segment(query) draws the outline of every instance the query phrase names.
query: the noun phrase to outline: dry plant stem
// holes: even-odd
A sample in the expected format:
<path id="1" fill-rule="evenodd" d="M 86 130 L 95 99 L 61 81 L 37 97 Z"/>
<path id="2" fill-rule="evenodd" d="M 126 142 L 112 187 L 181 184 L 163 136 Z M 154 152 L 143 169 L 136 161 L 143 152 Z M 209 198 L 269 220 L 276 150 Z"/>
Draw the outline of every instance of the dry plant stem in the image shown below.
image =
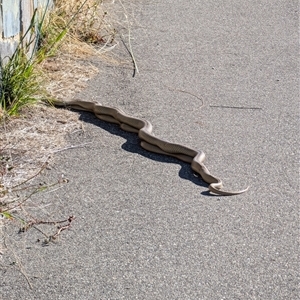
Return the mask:
<path id="1" fill-rule="evenodd" d="M 18 189 L 16 189 L 16 188 L 21 186 L 28 182 L 37 176 L 45 169 L 48 164 L 48 158 L 47 161 L 44 162 L 42 166 L 38 172 L 21 183 L 14 186 L 12 189 L 15 192 L 24 190 L 29 188 L 32 186 L 28 186 Z M 12 210 L 20 206 L 24 203 L 33 195 L 38 192 L 41 188 L 40 186 L 39 188 L 37 188 L 27 196 L 20 202 L 14 206 L 3 210 L 2 210 L 0 206 L 0 212 L 4 213 L 10 210 Z M 15 200 L 9 203 L 10 204 L 17 201 L 18 200 Z"/>
<path id="2" fill-rule="evenodd" d="M 45 162 L 44 162 L 39 171 L 32 176 L 27 179 L 19 184 L 18 184 L 12 188 L 15 188 L 24 184 L 28 182 L 39 175 L 48 165 L 48 161 L 50 157 L 49 156 Z"/>
<path id="3" fill-rule="evenodd" d="M 21 274 L 23 275 L 27 282 L 31 290 L 32 288 L 33 290 L 33 286 L 29 279 L 29 278 L 24 269 L 22 264 L 18 258 L 18 257 L 14 251 L 12 247 L 11 249 L 7 246 L 6 239 L 4 239 L 4 247 L 5 245 L 6 249 L 10 249 L 12 252 L 15 258 L 15 263 L 14 265 L 18 266 L 18 268 Z"/>
<path id="4" fill-rule="evenodd" d="M 55 222 L 39 221 L 35 221 L 35 223 L 29 224 L 25 229 L 24 227 L 24 231 L 29 229 L 31 227 L 35 228 L 37 230 L 43 234 L 47 239 L 44 242 L 44 244 L 47 244 L 52 241 L 52 242 L 57 239 L 61 232 L 70 228 L 71 226 L 72 221 L 76 219 L 75 218 L 74 216 L 71 216 L 66 220 Z M 35 225 L 37 225 L 41 224 L 54 225 L 61 223 L 66 223 L 64 222 L 68 222 L 68 224 L 62 225 L 57 227 L 57 231 L 53 234 L 48 236 L 47 234 L 46 234 Z"/>
<path id="5" fill-rule="evenodd" d="M 38 189 L 34 191 L 27 196 L 20 202 L 15 205 L 16 206 L 10 207 L 9 208 L 2 210 L 0 207 L 0 213 L 4 213 L 12 210 L 16 208 L 21 206 L 23 204 L 32 196 L 40 190 Z M 17 201 L 18 200 L 15 200 L 9 203 L 10 204 Z"/>
<path id="6" fill-rule="evenodd" d="M 60 226 L 55 234 L 51 236 L 52 240 L 55 239 L 57 239 L 61 232 L 70 228 L 71 226 L 71 220 L 69 223 L 63 226 Z"/>
<path id="7" fill-rule="evenodd" d="M 15 205 L 15 206 L 7 208 L 8 209 L 3 210 L 2 211 L 0 207 L 0 213 L 2 213 L 10 211 L 18 207 L 20 207 L 32 196 L 37 193 L 42 189 L 49 188 L 54 186 L 58 184 L 68 182 L 68 179 L 64 178 L 65 179 L 61 179 L 54 183 L 50 185 L 40 186 L 37 188 L 27 196 L 20 202 Z M 16 202 L 18 200 L 15 200 L 8 203 L 9 204 Z M 20 190 L 24 190 L 30 187 L 24 187 L 24 188 Z M 15 190 L 14 191 L 15 193 Z"/>
<path id="8" fill-rule="evenodd" d="M 56 150 L 52 152 L 53 154 L 67 150 L 78 148 L 82 148 L 89 144 L 93 143 L 91 142 L 87 142 L 89 143 L 86 143 L 78 145 L 71 146 L 64 148 Z"/>
<path id="9" fill-rule="evenodd" d="M 135 57 L 133 53 L 131 42 L 131 32 L 129 23 L 127 13 L 127 11 L 121 0 L 119 0 L 120 3 L 124 11 L 124 15 L 126 19 L 128 32 L 128 48 L 123 39 L 123 35 L 121 35 L 121 39 L 126 49 L 129 53 L 131 57 L 134 68 L 133 77 L 135 77 L 135 74 L 139 72 Z"/>
<path id="10" fill-rule="evenodd" d="M 20 227 L 19 233 L 27 231 L 31 228 L 34 228 L 46 237 L 46 239 L 43 244 L 47 244 L 51 241 L 55 241 L 53 240 L 57 239 L 61 232 L 70 228 L 71 227 L 71 223 L 75 220 L 75 216 L 69 216 L 68 219 L 60 221 L 46 221 L 34 219 L 31 215 L 32 220 L 28 222 L 20 218 L 18 218 L 21 222 L 26 224 L 21 229 Z M 49 235 L 47 234 L 39 228 L 36 226 L 41 224 L 48 225 L 56 225 L 68 222 L 66 224 L 58 226 L 56 232 L 53 234 Z"/>
<path id="11" fill-rule="evenodd" d="M 69 222 L 70 224 L 74 219 L 75 221 L 75 216 L 69 216 L 68 219 L 63 220 L 59 221 L 46 221 L 34 219 L 34 220 L 29 222 L 28 224 L 29 228 L 30 226 L 42 224 L 53 225 Z"/>
<path id="12" fill-rule="evenodd" d="M 18 260 L 17 264 L 19 267 L 19 269 L 21 273 L 25 278 L 31 290 L 32 288 L 33 290 L 33 286 L 30 280 L 29 279 L 29 278 L 25 271 L 21 262 L 19 261 Z"/>
<path id="13" fill-rule="evenodd" d="M 217 105 L 210 105 L 210 107 L 219 108 L 226 108 L 239 109 L 243 109 L 258 110 L 262 110 L 262 108 L 258 107 L 250 107 L 240 106 L 242 107 L 233 106 Z"/>
<path id="14" fill-rule="evenodd" d="M 202 99 L 198 96 L 192 93 L 185 90 L 178 89 L 172 88 L 166 85 L 163 86 L 165 86 L 171 91 L 176 91 L 188 94 L 200 100 L 201 102 L 200 108 L 201 107 L 203 107 L 204 103 Z"/>
<path id="15" fill-rule="evenodd" d="M 45 188 L 45 186 L 41 186 L 40 184 L 30 184 L 32 185 L 27 185 L 24 187 L 22 187 L 18 189 L 13 188 L 12 192 L 13 191 L 14 192 L 18 192 L 26 190 L 33 188 L 38 189 Z M 47 187 L 49 187 L 48 185 Z M 10 203 L 12 203 L 11 201 Z"/>

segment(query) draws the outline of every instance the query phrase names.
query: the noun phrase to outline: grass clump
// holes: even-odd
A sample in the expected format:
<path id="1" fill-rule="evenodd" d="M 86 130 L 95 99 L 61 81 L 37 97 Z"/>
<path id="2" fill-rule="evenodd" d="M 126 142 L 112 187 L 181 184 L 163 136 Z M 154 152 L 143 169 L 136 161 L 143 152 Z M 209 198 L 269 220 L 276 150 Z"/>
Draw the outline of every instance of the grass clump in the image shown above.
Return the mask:
<path id="1" fill-rule="evenodd" d="M 34 97 L 39 89 L 39 82 L 38 75 L 34 69 L 34 63 L 32 63 L 27 59 L 26 55 L 22 49 L 18 48 L 13 55 L 8 61 L 6 65 L 3 65 L 3 61 L 1 61 L 0 66 L 1 73 L 0 86 L 0 110 L 7 113 L 9 115 L 13 115 L 17 113 L 22 106 L 27 105 L 36 101 L 36 98 Z"/>
<path id="2" fill-rule="evenodd" d="M 28 54 L 33 45 L 34 41 L 32 31 L 35 28 L 36 10 L 32 18 L 30 26 L 24 35 L 12 56 L 1 58 L 0 65 L 0 118 L 6 115 L 13 115 L 17 114 L 20 108 L 36 101 L 35 95 L 39 89 L 39 78 L 35 68 L 36 61 L 32 57 L 28 58 Z M 30 35 L 28 41 L 26 35 Z"/>
<path id="3" fill-rule="evenodd" d="M 48 41 L 52 44 L 47 43 L 47 47 L 39 47 L 42 29 L 47 11 L 47 6 L 43 13 L 40 22 L 38 18 L 40 14 L 37 9 L 35 10 L 30 23 L 30 26 L 22 37 L 12 56 L 1 58 L 0 63 L 0 119 L 6 116 L 17 115 L 21 108 L 36 102 L 40 98 L 44 95 L 44 91 L 41 87 L 42 79 L 42 75 L 37 66 L 40 63 L 48 56 L 52 54 L 52 48 L 60 42 L 65 34 L 65 30 L 61 31 L 53 40 Z"/>
<path id="4" fill-rule="evenodd" d="M 61 0 L 57 0 L 54 8 L 50 13 L 45 23 L 45 27 L 53 29 L 45 31 L 45 37 L 48 41 L 48 35 L 52 32 L 59 31 L 67 27 L 67 32 L 64 38 L 63 42 L 57 50 L 55 56 L 49 57 L 41 64 L 42 70 L 46 73 L 47 91 L 51 96 L 65 101 L 71 98 L 76 92 L 80 92 L 86 85 L 87 80 L 94 76 L 98 73 L 98 69 L 91 63 L 87 61 L 87 58 L 94 57 L 99 58 L 105 62 L 116 63 L 112 58 L 107 55 L 117 44 L 115 40 L 116 30 L 111 24 L 111 15 L 109 11 L 109 5 L 105 5 L 101 0 L 71 0 L 67 1 Z"/>

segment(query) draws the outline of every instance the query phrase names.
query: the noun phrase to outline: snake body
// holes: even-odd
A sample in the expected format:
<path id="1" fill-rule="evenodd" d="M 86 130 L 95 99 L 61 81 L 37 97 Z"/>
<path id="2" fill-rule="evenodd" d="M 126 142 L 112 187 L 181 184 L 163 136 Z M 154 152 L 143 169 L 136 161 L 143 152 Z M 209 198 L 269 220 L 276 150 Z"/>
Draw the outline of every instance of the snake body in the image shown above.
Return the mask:
<path id="1" fill-rule="evenodd" d="M 78 99 L 66 102 L 56 100 L 53 104 L 56 106 L 67 107 L 78 110 L 93 112 L 97 118 L 106 121 L 117 124 L 124 130 L 126 131 L 138 133 L 138 135 L 141 140 L 141 146 L 145 149 L 152 152 L 168 155 L 191 164 L 192 170 L 200 175 L 205 182 L 209 184 L 209 190 L 213 193 L 226 196 L 240 194 L 246 192 L 249 188 L 237 191 L 226 191 L 222 190 L 223 184 L 220 179 L 212 175 L 204 164 L 205 154 L 201 151 L 197 151 L 183 145 L 172 143 L 156 137 L 152 133 L 153 127 L 149 121 L 136 118 L 129 116 L 119 108 L 104 106 L 96 102 L 77 100 Z"/>

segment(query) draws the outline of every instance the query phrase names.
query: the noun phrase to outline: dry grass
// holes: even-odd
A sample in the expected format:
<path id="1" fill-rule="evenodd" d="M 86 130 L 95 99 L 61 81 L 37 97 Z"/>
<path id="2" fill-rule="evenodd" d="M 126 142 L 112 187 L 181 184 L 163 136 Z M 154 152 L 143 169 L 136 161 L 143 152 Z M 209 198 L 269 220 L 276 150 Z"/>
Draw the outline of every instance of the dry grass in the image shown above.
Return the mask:
<path id="1" fill-rule="evenodd" d="M 88 80 L 92 78 L 98 73 L 98 69 L 94 66 L 88 62 L 83 62 L 70 58 L 65 55 L 61 55 L 58 57 L 48 59 L 43 63 L 42 67 L 45 75 L 46 87 L 47 92 L 54 98 L 66 101 L 71 99 L 73 95 L 79 92 L 84 89 L 87 85 Z"/>
<path id="2" fill-rule="evenodd" d="M 45 31 L 47 41 L 47 35 L 55 35 L 61 30 L 68 27 L 68 31 L 61 46 L 56 51 L 55 56 L 47 59 L 41 64 L 41 68 L 45 75 L 46 89 L 51 96 L 60 99 L 68 100 L 77 92 L 86 87 L 86 82 L 98 73 L 98 69 L 86 60 L 91 57 L 104 58 L 105 53 L 109 52 L 116 46 L 115 37 L 116 32 L 111 22 L 110 14 L 106 5 L 100 0 L 72 0 L 68 1 L 60 0 L 56 0 L 56 7 L 50 15 L 46 18 L 45 25 L 46 28 L 52 28 L 52 30 Z"/>
<path id="3" fill-rule="evenodd" d="M 58 110 L 52 107 L 38 105 L 25 108 L 21 117 L 14 117 L 7 121 L 2 123 L 0 127 L 0 144 L 4 146 L 0 148 L 0 183 L 4 187 L 11 188 L 15 185 L 20 183 L 28 177 L 31 177 L 44 162 L 57 150 L 65 146 L 65 135 L 76 130 L 81 130 L 81 124 L 78 120 L 78 116 L 67 110 Z"/>

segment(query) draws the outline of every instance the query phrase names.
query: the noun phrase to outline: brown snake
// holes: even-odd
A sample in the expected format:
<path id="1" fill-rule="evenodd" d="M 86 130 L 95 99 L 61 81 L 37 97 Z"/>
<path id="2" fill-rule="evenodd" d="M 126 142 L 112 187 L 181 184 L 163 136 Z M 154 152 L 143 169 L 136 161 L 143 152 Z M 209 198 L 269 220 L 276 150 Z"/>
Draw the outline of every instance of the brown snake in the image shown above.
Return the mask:
<path id="1" fill-rule="evenodd" d="M 175 157 L 185 162 L 190 163 L 193 170 L 200 175 L 205 182 L 209 184 L 209 190 L 215 194 L 227 196 L 240 194 L 246 192 L 249 187 L 243 190 L 237 191 L 226 191 L 222 190 L 223 184 L 220 179 L 212 175 L 203 163 L 205 156 L 204 152 L 195 150 L 179 144 L 175 144 L 155 137 L 152 133 L 152 125 L 149 121 L 136 118 L 127 115 L 121 110 L 122 109 L 104 106 L 96 102 L 78 100 L 74 100 L 66 102 L 56 100 L 52 103 L 56 106 L 67 107 L 78 110 L 93 112 L 97 118 L 106 121 L 117 124 L 124 130 L 127 131 L 137 133 L 141 141 L 141 146 L 145 149 L 152 152 L 163 154 Z"/>

